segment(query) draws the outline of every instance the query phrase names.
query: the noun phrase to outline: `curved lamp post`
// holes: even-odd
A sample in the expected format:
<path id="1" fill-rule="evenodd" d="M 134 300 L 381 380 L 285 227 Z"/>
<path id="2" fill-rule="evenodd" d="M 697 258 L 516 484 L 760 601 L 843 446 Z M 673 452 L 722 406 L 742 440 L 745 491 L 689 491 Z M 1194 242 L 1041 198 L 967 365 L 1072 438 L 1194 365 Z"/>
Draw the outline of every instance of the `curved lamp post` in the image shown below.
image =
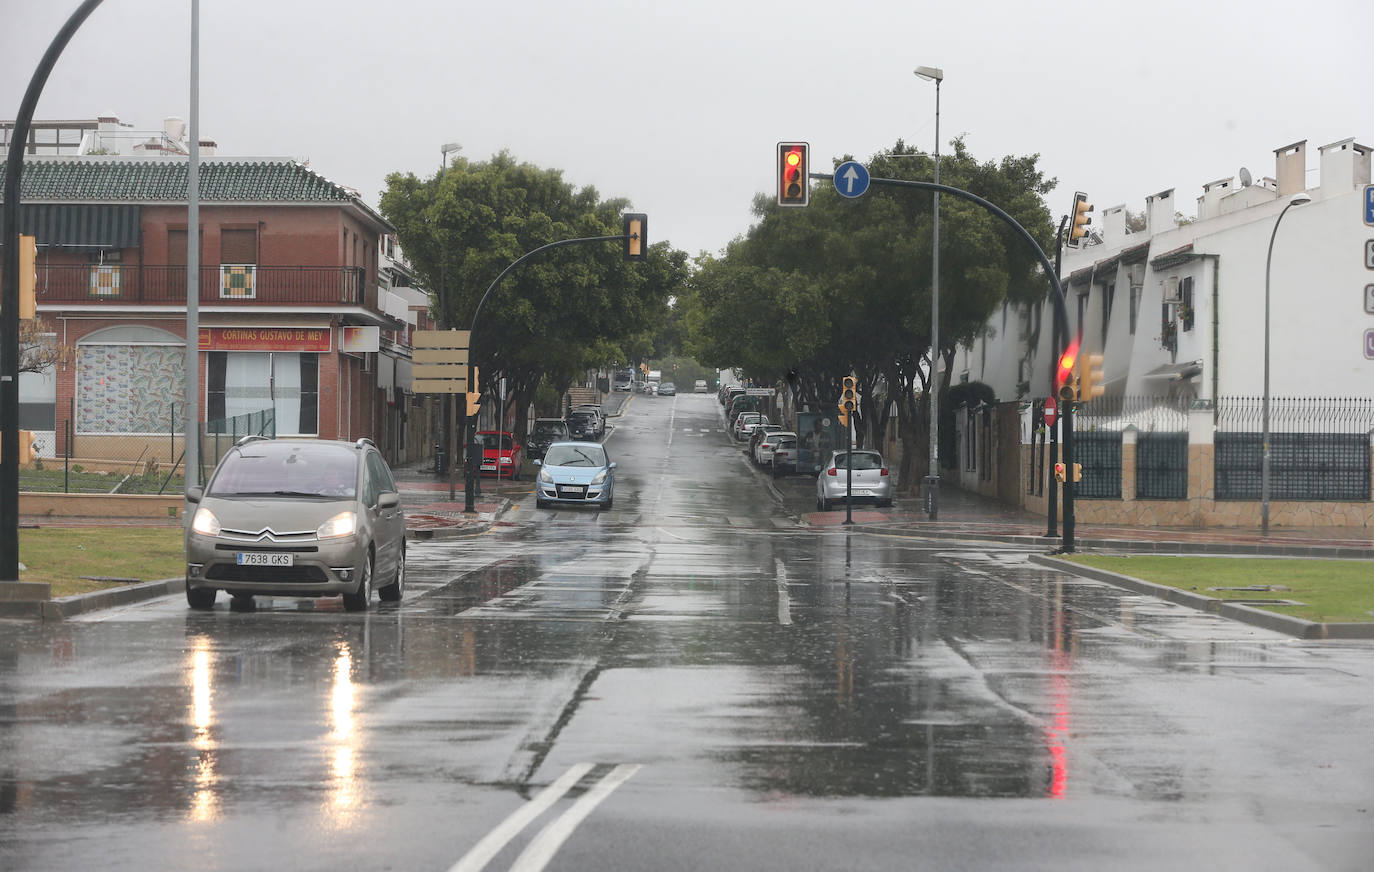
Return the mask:
<path id="1" fill-rule="evenodd" d="M 1287 211 L 1294 206 L 1303 205 L 1311 202 L 1311 197 L 1305 192 L 1298 192 L 1291 197 L 1275 221 L 1268 248 L 1265 276 L 1263 389 L 1262 412 L 1261 518 L 1262 535 L 1268 536 L 1269 526 L 1269 509 L 1271 484 L 1270 465 L 1270 280 L 1273 247 L 1279 225 Z"/>
<path id="2" fill-rule="evenodd" d="M 932 286 L 930 400 L 930 426 L 929 467 L 926 482 L 926 505 L 931 522 L 937 519 L 939 478 L 938 461 L 938 391 L 937 376 L 939 356 L 939 218 L 940 194 L 937 189 L 933 195 Z M 939 68 L 919 66 L 913 71 L 917 77 L 936 83 L 935 120 L 934 183 L 940 184 L 939 94 L 944 72 Z"/>

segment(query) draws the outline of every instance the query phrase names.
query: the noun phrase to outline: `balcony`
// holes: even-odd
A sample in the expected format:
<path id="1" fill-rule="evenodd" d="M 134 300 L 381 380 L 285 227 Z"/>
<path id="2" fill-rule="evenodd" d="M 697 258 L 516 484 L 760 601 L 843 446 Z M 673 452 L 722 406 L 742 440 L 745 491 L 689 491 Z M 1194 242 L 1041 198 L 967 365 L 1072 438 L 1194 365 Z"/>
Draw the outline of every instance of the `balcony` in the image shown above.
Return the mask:
<path id="1" fill-rule="evenodd" d="M 353 267 L 265 266 L 248 264 L 220 264 L 200 268 L 199 304 L 203 306 L 242 305 L 265 306 L 357 306 L 377 310 L 377 286 L 367 281 L 364 269 Z M 186 305 L 188 282 L 185 266 L 105 264 L 39 266 L 36 278 L 36 298 L 38 305 Z"/>

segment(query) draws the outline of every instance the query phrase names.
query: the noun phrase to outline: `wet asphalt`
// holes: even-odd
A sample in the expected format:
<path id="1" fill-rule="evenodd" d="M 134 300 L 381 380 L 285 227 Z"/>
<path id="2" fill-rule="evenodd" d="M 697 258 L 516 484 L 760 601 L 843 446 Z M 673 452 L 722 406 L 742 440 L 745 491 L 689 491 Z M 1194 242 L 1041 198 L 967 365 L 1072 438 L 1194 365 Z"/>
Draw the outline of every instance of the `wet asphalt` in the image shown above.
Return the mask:
<path id="1" fill-rule="evenodd" d="M 538 509 L 526 492 L 488 535 L 412 543 L 404 601 L 346 614 L 337 600 L 266 599 L 252 612 L 190 612 L 177 595 L 52 623 L 0 620 L 0 869 L 501 869 L 1366 869 L 1374 865 L 1374 643 L 1301 641 L 1030 564 L 1027 550 L 985 542 L 870 534 L 800 522 L 814 507 L 813 482 L 762 476 L 727 437 L 714 395 L 634 396 L 605 441 L 618 467 L 614 510 Z"/>

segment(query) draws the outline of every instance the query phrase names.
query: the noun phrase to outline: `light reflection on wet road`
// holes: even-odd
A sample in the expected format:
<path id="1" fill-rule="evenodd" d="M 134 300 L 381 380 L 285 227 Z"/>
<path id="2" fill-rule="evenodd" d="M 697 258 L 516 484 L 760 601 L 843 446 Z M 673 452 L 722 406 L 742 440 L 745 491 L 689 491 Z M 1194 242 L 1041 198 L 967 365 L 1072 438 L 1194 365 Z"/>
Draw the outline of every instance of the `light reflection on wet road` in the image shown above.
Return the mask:
<path id="1" fill-rule="evenodd" d="M 757 476 L 722 432 L 713 395 L 673 398 L 637 397 L 606 442 L 619 473 L 614 511 L 536 510 L 527 497 L 500 532 L 472 539 L 412 542 L 406 600 L 357 616 L 333 602 L 264 601 L 255 612 L 190 613 L 179 596 L 53 625 L 5 621 L 0 649 L 0 868 L 437 869 L 574 868 L 1196 868 L 1200 856 L 1223 868 L 1356 868 L 1374 842 L 1370 813 L 1374 646 L 1300 642 L 1033 566 L 1011 548 L 805 528 L 809 483 Z"/>

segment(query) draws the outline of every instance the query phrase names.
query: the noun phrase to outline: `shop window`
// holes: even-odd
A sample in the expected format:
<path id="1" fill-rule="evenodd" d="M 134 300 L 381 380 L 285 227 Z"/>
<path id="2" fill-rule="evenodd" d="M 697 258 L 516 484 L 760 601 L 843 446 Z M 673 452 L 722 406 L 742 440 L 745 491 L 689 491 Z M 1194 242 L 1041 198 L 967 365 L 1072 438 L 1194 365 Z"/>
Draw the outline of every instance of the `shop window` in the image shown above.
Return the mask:
<path id="1" fill-rule="evenodd" d="M 313 353 L 283 352 L 209 352 L 207 362 L 207 421 L 217 421 L 270 409 L 274 410 L 276 431 L 279 435 L 316 435 L 318 431 L 318 355 Z"/>

